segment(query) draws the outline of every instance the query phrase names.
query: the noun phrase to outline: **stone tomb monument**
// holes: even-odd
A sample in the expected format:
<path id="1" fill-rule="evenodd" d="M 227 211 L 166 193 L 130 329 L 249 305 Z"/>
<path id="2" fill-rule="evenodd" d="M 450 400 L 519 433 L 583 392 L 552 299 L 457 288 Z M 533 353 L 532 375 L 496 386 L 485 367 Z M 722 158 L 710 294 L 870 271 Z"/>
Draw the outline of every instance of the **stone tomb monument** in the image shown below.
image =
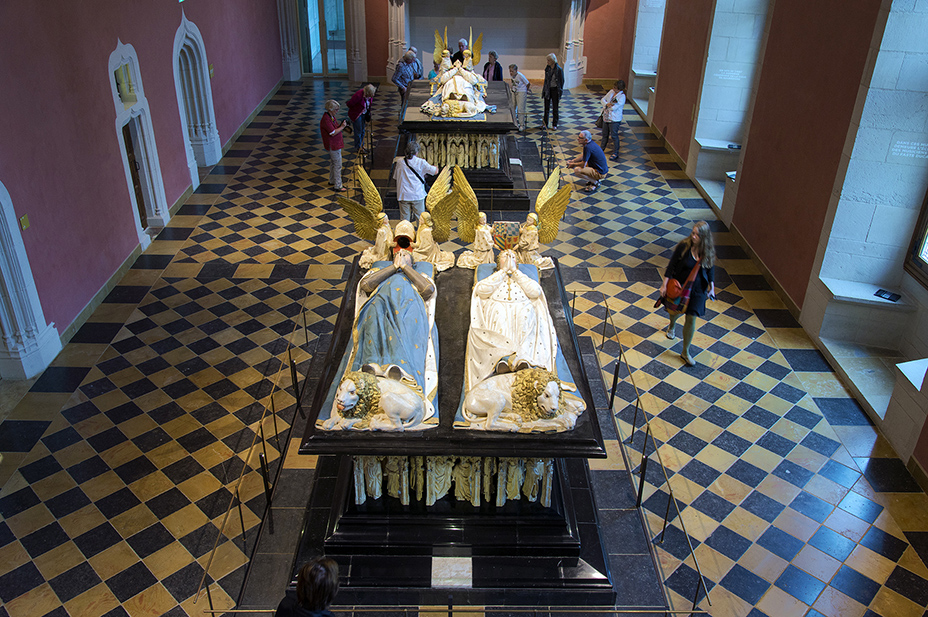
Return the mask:
<path id="1" fill-rule="evenodd" d="M 563 426 L 535 432 L 516 422 L 496 430 L 471 430 L 461 427 L 459 411 L 465 391 L 465 356 L 470 325 L 470 302 L 475 282 L 474 271 L 457 268 L 435 274 L 434 321 L 438 334 L 438 383 L 435 413 L 424 430 L 325 430 L 347 356 L 352 356 L 356 293 L 362 273 L 356 260 L 349 276 L 343 303 L 315 394 L 300 452 L 320 456 L 296 565 L 322 552 L 340 562 L 344 576 L 339 604 L 393 603 L 418 604 L 449 601 L 449 589 L 433 589 L 430 574 L 433 557 L 464 557 L 472 560 L 472 582 L 452 593 L 455 604 L 492 602 L 597 605 L 611 604 L 615 599 L 593 509 L 575 502 L 593 503 L 586 459 L 606 457 L 593 399 L 579 351 L 558 267 L 537 273 L 564 365 L 558 372 L 573 376 L 576 416 Z M 490 589 L 503 594 L 490 600 L 485 592 Z"/>

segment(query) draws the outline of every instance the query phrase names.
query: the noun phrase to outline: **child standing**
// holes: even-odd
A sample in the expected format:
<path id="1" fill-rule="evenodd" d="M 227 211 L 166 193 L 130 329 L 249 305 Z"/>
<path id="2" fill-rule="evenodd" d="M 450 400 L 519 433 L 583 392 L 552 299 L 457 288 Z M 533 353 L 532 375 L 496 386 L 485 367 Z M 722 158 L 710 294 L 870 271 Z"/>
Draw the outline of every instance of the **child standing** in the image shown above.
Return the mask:
<path id="1" fill-rule="evenodd" d="M 509 71 L 511 78 L 511 90 L 515 94 L 516 106 L 516 122 L 520 132 L 524 132 L 526 127 L 527 110 L 526 105 L 527 95 L 530 90 L 530 83 L 526 77 L 520 72 L 516 64 L 509 64 Z"/>

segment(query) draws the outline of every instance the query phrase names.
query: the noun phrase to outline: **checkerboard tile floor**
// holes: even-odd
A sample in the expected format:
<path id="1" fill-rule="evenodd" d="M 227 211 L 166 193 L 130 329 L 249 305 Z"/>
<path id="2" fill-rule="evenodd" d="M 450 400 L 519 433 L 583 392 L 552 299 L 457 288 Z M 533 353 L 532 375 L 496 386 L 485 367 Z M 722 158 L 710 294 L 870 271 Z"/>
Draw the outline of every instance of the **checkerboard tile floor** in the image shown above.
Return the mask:
<path id="1" fill-rule="evenodd" d="M 214 544 L 219 547 L 210 569 L 213 600 L 229 607 L 239 590 L 265 500 L 253 442 L 263 430 L 272 465 L 294 447 L 285 440 L 295 412 L 285 353 L 296 330 L 293 358 L 302 374 L 335 321 L 348 264 L 362 246 L 327 186 L 327 161 L 316 133 L 324 99 L 346 100 L 354 88 L 346 82 L 310 81 L 284 84 L 18 405 L 0 427 L 0 616 L 201 615 L 207 601 L 192 601 Z M 573 301 L 578 335 L 598 351 L 607 385 L 623 348 L 631 376 L 621 366 L 614 410 L 633 470 L 639 467 L 645 428 L 633 410 L 637 388 L 682 515 L 674 510 L 660 542 L 669 497 L 663 475 L 653 463 L 647 470 L 642 507 L 674 608 L 691 604 L 697 571 L 688 551 L 685 527 L 711 594 L 699 604 L 713 615 L 916 616 L 928 607 L 928 499 L 746 256 L 631 105 L 626 107 L 620 159 L 595 194 L 577 192 L 549 253 L 558 258 Z M 678 355 L 680 342 L 663 336 L 666 317 L 652 308 L 656 289 L 673 246 L 702 218 L 710 222 L 718 248 L 717 299 L 700 322 L 694 344 L 698 366 L 686 368 Z M 577 154 L 576 132 L 594 125 L 601 88 L 575 88 L 562 101 L 560 128 L 542 139 L 540 98 L 530 98 L 528 139 L 535 142 L 543 158 L 563 162 Z M 591 465 L 603 522 L 607 521 L 616 470 L 626 467 L 614 430 L 606 429 L 609 459 Z M 376 97 L 375 140 L 394 137 L 397 97 L 387 86 Z M 241 471 L 245 537 L 239 523 L 218 532 Z M 261 417 L 275 383 L 277 424 Z M 346 176 L 355 157 L 346 151 Z M 462 248 L 454 237 L 443 249 Z"/>

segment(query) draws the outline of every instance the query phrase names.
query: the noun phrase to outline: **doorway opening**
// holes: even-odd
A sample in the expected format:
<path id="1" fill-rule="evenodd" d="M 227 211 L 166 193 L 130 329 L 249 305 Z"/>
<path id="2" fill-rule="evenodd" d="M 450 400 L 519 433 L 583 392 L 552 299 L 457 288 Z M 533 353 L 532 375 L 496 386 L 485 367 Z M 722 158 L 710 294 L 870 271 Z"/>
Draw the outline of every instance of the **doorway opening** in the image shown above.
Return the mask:
<path id="1" fill-rule="evenodd" d="M 170 218 L 163 183 L 148 101 L 145 95 L 136 53 L 132 46 L 118 42 L 116 50 L 112 52 L 109 61 L 113 101 L 116 114 L 115 127 L 122 157 L 122 161 L 138 239 L 143 250 L 148 247 L 155 232 L 164 227 Z"/>
<path id="2" fill-rule="evenodd" d="M 344 0 L 300 0 L 299 5 L 301 59 L 303 72 L 322 76 L 347 74 L 347 54 Z"/>

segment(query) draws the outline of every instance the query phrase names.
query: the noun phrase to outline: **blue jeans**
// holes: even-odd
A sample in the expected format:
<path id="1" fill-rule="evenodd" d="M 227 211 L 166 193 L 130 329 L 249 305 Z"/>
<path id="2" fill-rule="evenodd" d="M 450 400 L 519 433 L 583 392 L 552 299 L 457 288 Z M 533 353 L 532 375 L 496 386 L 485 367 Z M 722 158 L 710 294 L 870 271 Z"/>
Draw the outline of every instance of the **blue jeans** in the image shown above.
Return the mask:
<path id="1" fill-rule="evenodd" d="M 604 122 L 602 130 L 602 135 L 601 148 L 605 151 L 611 137 L 614 145 L 614 150 L 611 158 L 618 160 L 620 144 L 620 136 L 621 122 Z"/>
<path id="2" fill-rule="evenodd" d="M 351 120 L 354 136 L 354 142 L 355 150 L 359 150 L 363 145 L 365 126 L 364 116 L 362 112 L 356 120 Z"/>

